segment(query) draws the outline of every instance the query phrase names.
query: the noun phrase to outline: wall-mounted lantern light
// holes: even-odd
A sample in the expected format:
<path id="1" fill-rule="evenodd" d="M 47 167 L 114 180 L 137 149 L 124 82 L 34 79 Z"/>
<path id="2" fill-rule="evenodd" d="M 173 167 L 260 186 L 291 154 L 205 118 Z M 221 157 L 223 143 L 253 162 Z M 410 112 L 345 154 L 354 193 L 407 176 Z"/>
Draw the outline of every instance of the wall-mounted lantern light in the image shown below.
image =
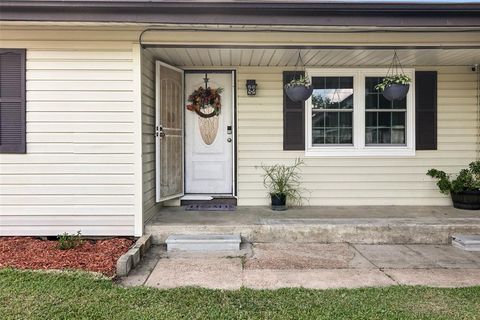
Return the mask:
<path id="1" fill-rule="evenodd" d="M 252 96 L 256 95 L 256 91 L 257 87 L 256 80 L 246 80 L 246 83 L 247 95 Z"/>

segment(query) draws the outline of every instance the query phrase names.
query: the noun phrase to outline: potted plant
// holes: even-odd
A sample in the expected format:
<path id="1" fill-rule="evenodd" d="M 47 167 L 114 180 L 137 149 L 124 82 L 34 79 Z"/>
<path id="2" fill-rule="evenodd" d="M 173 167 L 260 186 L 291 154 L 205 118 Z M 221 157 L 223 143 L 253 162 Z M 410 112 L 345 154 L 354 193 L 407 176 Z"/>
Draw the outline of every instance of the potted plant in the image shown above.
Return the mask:
<path id="1" fill-rule="evenodd" d="M 386 76 L 381 83 L 377 84 L 375 87 L 376 90 L 381 91 L 383 95 L 387 100 L 391 101 L 398 100 L 402 100 L 407 94 L 409 90 L 411 79 L 410 77 L 404 74 L 396 74 L 391 76 Z"/>
<path id="2" fill-rule="evenodd" d="M 305 101 L 311 96 L 313 91 L 313 87 L 308 76 L 301 76 L 298 78 L 293 78 L 290 82 L 286 84 L 284 88 L 287 95 L 292 101 L 297 102 Z"/>
<path id="3" fill-rule="evenodd" d="M 480 161 L 475 161 L 470 163 L 468 169 L 462 169 L 454 179 L 443 171 L 435 169 L 430 169 L 426 174 L 432 177 L 438 179 L 437 185 L 442 193 L 446 194 L 450 194 L 455 208 L 472 210 L 476 210 L 480 209 Z"/>
<path id="4" fill-rule="evenodd" d="M 271 166 L 261 165 L 264 172 L 263 182 L 269 193 L 271 200 L 271 206 L 272 210 L 281 211 L 287 209 L 287 202 L 295 204 L 301 204 L 302 196 L 301 197 L 302 188 L 300 187 L 301 177 L 299 173 L 299 167 L 305 164 L 301 159 L 296 159 L 293 165 L 282 165 L 278 164 Z"/>

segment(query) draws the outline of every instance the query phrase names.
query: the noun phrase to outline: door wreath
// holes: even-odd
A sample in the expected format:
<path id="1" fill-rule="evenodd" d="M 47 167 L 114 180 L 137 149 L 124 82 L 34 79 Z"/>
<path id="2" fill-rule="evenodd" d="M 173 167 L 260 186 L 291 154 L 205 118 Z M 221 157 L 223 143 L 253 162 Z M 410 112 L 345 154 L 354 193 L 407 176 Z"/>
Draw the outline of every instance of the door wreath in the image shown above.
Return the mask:
<path id="1" fill-rule="evenodd" d="M 195 90 L 189 95 L 188 100 L 189 104 L 186 105 L 187 110 L 195 112 L 202 118 L 209 118 L 220 114 L 221 106 L 221 93 L 223 92 L 223 88 L 220 87 L 216 89 L 213 89 L 209 87 L 204 88 L 200 87 Z M 213 111 L 207 114 L 202 111 L 210 107 L 213 107 Z"/>

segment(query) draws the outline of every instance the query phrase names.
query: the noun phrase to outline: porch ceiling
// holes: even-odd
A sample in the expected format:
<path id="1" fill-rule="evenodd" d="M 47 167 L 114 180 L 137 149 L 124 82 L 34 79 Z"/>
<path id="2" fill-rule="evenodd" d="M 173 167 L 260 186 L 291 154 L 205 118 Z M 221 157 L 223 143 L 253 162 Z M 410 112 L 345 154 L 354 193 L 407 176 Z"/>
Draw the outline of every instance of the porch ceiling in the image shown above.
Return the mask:
<path id="1" fill-rule="evenodd" d="M 153 47 L 147 48 L 156 58 L 173 65 L 185 67 L 240 66 L 295 66 L 299 52 L 299 48 L 247 48 L 165 47 Z M 387 66 L 391 61 L 393 52 L 392 48 L 368 49 L 324 49 L 313 48 L 309 49 L 300 49 L 305 66 Z M 454 65 L 463 65 L 468 66 L 480 63 L 480 48 L 414 48 L 410 49 L 396 49 L 403 65 L 407 66 Z"/>

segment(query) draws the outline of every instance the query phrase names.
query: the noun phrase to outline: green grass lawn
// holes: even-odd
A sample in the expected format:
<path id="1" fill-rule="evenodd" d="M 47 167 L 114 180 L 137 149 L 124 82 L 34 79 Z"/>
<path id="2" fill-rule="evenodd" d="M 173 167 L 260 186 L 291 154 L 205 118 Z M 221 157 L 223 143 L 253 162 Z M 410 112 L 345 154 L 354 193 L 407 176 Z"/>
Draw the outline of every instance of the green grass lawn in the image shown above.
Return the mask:
<path id="1" fill-rule="evenodd" d="M 0 319 L 211 319 L 458 319 L 480 319 L 480 287 L 452 289 L 439 289 L 423 287 L 407 287 L 397 286 L 385 288 L 326 290 L 291 289 L 271 290 L 255 290 L 245 289 L 234 291 L 211 290 L 196 288 L 188 288 L 164 290 L 144 288 L 120 288 L 109 280 L 78 272 L 37 272 L 0 269 Z"/>

